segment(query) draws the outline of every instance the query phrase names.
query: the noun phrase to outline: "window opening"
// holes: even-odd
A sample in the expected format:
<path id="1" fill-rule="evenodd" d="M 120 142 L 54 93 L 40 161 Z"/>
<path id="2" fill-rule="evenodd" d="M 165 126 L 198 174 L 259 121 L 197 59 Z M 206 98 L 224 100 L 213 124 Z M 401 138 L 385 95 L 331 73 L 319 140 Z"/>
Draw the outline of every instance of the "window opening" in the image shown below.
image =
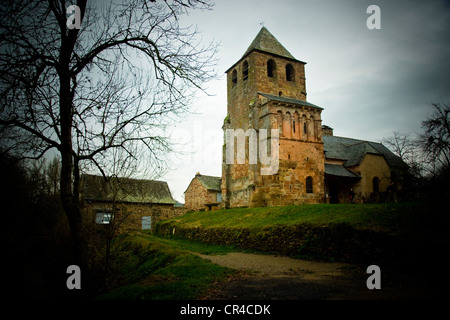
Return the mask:
<path id="1" fill-rule="evenodd" d="M 108 212 L 97 212 L 96 215 L 96 223 L 99 224 L 110 224 L 111 222 L 112 217 L 112 213 Z"/>
<path id="2" fill-rule="evenodd" d="M 275 76 L 276 66 L 274 60 L 270 59 L 267 63 L 267 73 L 268 77 L 274 78 L 273 77 Z"/>
<path id="3" fill-rule="evenodd" d="M 373 181 L 373 191 L 374 193 L 378 193 L 379 191 L 379 179 L 378 177 L 374 177 L 372 183 Z"/>
<path id="4" fill-rule="evenodd" d="M 237 83 L 237 71 L 235 70 L 233 70 L 232 75 L 232 83 L 234 87 Z"/>
<path id="5" fill-rule="evenodd" d="M 248 78 L 248 62 L 246 61 L 244 61 L 243 66 L 243 80 L 247 80 Z"/>
<path id="6" fill-rule="evenodd" d="M 291 64 L 287 64 L 289 65 L 286 65 L 286 81 L 294 81 L 295 75 L 294 77 L 295 72 L 294 74 L 294 69 L 292 65 Z"/>
<path id="7" fill-rule="evenodd" d="M 308 176 L 306 179 L 306 193 L 313 193 L 313 181 L 311 176 Z"/>

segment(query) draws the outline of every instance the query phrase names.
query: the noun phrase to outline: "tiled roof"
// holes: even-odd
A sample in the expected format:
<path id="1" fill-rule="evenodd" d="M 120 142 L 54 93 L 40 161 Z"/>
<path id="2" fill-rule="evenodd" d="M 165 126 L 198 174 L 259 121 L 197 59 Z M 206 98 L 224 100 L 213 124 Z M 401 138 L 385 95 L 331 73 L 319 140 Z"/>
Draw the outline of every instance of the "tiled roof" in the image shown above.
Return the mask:
<path id="1" fill-rule="evenodd" d="M 404 167 L 405 163 L 400 158 L 394 154 L 387 148 L 383 144 L 374 142 L 342 137 L 325 135 L 322 137 L 324 144 L 325 158 L 344 160 L 344 166 L 347 167 L 360 164 L 366 154 L 376 154 L 384 157 L 389 166 L 394 167 Z"/>
<path id="2" fill-rule="evenodd" d="M 246 51 L 243 56 L 244 57 L 254 50 L 257 50 L 265 52 L 270 53 L 283 57 L 296 60 L 292 55 L 264 26 L 261 29 L 255 38 Z"/>
<path id="3" fill-rule="evenodd" d="M 198 179 L 207 190 L 220 191 L 221 191 L 221 177 L 210 176 L 204 175 L 200 175 L 196 175 L 196 179 L 197 177 Z"/>
<path id="4" fill-rule="evenodd" d="M 256 92 L 260 95 L 261 95 L 270 100 L 279 102 L 284 103 L 296 105 L 307 106 L 322 109 L 323 111 L 323 108 L 305 101 L 291 98 L 287 97 L 282 97 L 274 95 L 261 92 Z"/>
<path id="5" fill-rule="evenodd" d="M 224 72 L 228 72 L 230 70 L 238 63 L 254 50 L 263 52 L 271 54 L 300 62 L 305 63 L 305 62 L 295 59 L 291 53 L 263 26 L 241 58 L 229 68 Z"/>
<path id="6" fill-rule="evenodd" d="M 360 176 L 345 168 L 344 166 L 336 164 L 329 164 L 325 163 L 325 173 L 330 175 L 342 177 L 353 178 L 361 178 Z"/>
<path id="7" fill-rule="evenodd" d="M 82 186 L 82 193 L 85 200 L 102 201 L 113 201 L 135 203 L 147 203 L 170 204 L 175 204 L 176 202 L 172 197 L 168 184 L 164 181 L 147 180 L 124 178 L 110 178 L 106 182 L 103 176 L 89 175 L 83 175 L 81 180 Z"/>

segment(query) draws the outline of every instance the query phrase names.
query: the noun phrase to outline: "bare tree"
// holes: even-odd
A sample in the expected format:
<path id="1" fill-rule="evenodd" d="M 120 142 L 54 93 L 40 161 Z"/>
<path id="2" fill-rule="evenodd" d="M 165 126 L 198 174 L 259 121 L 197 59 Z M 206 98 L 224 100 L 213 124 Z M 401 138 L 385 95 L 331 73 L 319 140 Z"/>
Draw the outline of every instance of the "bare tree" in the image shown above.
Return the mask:
<path id="1" fill-rule="evenodd" d="M 121 149 L 111 149 L 111 158 L 112 160 L 107 168 L 111 175 L 103 177 L 102 184 L 108 191 L 109 202 L 104 205 L 105 212 L 110 212 L 110 217 L 108 223 L 100 226 L 96 225 L 91 226 L 90 238 L 94 238 L 95 242 L 100 244 L 94 248 L 90 247 L 95 251 L 94 258 L 100 257 L 100 267 L 106 281 L 109 276 L 110 261 L 117 253 L 117 249 L 113 245 L 113 238 L 117 235 L 119 230 L 131 219 L 132 211 L 126 210 L 126 206 L 121 205 L 126 201 L 127 195 L 135 195 L 136 191 L 129 187 L 126 182 L 129 181 L 136 172 L 136 163 L 128 161 L 128 153 Z M 150 189 L 145 191 L 153 192 Z"/>
<path id="2" fill-rule="evenodd" d="M 417 141 L 416 135 L 409 134 L 401 131 L 394 131 L 392 136 L 387 137 L 383 138 L 382 142 L 393 152 L 398 156 L 408 165 L 410 174 L 416 177 L 422 177 L 424 170 L 424 160 L 423 153 Z"/>
<path id="3" fill-rule="evenodd" d="M 419 142 L 426 156 L 428 161 L 431 165 L 432 170 L 432 174 L 438 174 L 441 172 L 450 172 L 450 121 L 449 117 L 450 109 L 450 104 L 432 103 L 434 109 L 433 113 L 428 116 L 426 120 L 422 121 L 423 132 L 419 137 Z"/>
<path id="4" fill-rule="evenodd" d="M 47 186 L 50 194 L 54 196 L 58 196 L 59 195 L 60 187 L 59 189 L 60 175 L 61 167 L 60 163 L 60 159 L 56 157 L 54 157 L 47 165 L 45 169 L 45 174 L 47 178 Z"/>
<path id="5" fill-rule="evenodd" d="M 400 131 L 394 131 L 392 136 L 383 139 L 383 143 L 387 146 L 397 155 L 405 162 L 409 162 L 414 152 L 413 150 L 414 146 L 414 142 L 410 135 L 404 133 Z"/>
<path id="6" fill-rule="evenodd" d="M 62 204 L 69 223 L 75 250 L 74 255 L 79 264 L 83 262 L 79 195 L 80 181 L 80 168 L 90 166 L 104 174 L 111 150 L 121 149 L 130 161 L 146 160 L 148 166 L 157 169 L 164 164 L 163 155 L 171 149 L 163 126 L 183 116 L 197 90 L 204 90 L 204 84 L 215 76 L 214 54 L 217 47 L 214 43 L 202 46 L 198 39 L 198 32 L 195 28 L 181 25 L 180 16 L 193 9 L 212 9 L 208 0 L 164 0 L 94 1 L 78 0 L 75 7 L 63 0 L 11 0 L 2 2 L 0 6 L 0 133 L 2 148 L 22 157 L 38 159 L 52 149 L 58 151 L 61 161 L 61 170 L 59 187 Z M 137 158 L 137 151 L 147 151 L 144 158 Z"/>

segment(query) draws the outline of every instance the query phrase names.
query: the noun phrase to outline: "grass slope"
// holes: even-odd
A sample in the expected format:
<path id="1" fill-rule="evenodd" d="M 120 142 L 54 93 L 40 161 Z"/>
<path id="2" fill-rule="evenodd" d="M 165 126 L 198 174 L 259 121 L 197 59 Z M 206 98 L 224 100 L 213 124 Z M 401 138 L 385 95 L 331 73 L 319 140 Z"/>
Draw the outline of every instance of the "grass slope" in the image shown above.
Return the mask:
<path id="1" fill-rule="evenodd" d="M 412 202 L 408 203 L 349 205 L 328 205 L 324 204 L 278 207 L 232 209 L 209 212 L 195 212 L 158 223 L 158 227 L 194 229 L 221 233 L 223 229 L 234 230 L 239 234 L 245 229 L 248 233 L 248 238 L 255 238 L 257 243 L 264 243 L 265 232 L 274 226 L 313 226 L 312 231 L 323 226 L 335 226 L 327 229 L 338 232 L 337 237 L 330 243 L 331 247 L 335 240 L 342 238 L 342 232 L 347 232 L 349 227 L 360 230 L 369 230 L 387 234 L 407 241 L 414 240 L 411 246 L 415 257 L 421 257 L 417 262 L 423 262 L 415 268 L 421 270 L 423 265 L 427 266 L 443 252 L 444 226 L 442 222 L 445 211 L 438 203 L 424 202 Z M 200 242 L 167 238 L 140 232 L 135 232 L 117 237 L 114 244 L 116 255 L 113 261 L 113 268 L 116 272 L 116 289 L 98 298 L 101 299 L 117 299 L 186 300 L 199 298 L 212 283 L 219 281 L 232 274 L 233 270 L 215 265 L 191 253 L 222 254 L 238 250 L 234 247 L 206 244 Z M 322 237 L 328 249 L 327 234 L 313 234 L 308 240 L 313 247 L 320 243 L 315 237 Z M 360 243 L 356 241 L 350 249 L 373 245 Z M 276 235 L 283 238 L 284 234 Z"/>
<path id="2" fill-rule="evenodd" d="M 116 289 L 97 298 L 99 299 L 114 300 L 114 299 L 127 300 L 185 300 L 196 299 L 203 294 L 212 283 L 222 280 L 234 270 L 216 265 L 191 253 L 190 251 L 205 253 L 221 253 L 224 249 L 217 246 L 210 246 L 182 241 L 176 241 L 165 239 L 161 239 L 145 233 L 135 232 L 118 237 L 114 244 L 118 253 L 114 258 L 113 264 L 115 271 Z"/>
<path id="3" fill-rule="evenodd" d="M 397 236 L 410 236 L 412 232 L 419 232 L 423 226 L 433 222 L 434 212 L 432 205 L 425 202 L 408 202 L 406 203 L 374 204 L 353 205 L 342 204 L 338 205 L 332 204 L 303 205 L 279 207 L 249 208 L 242 208 L 204 212 L 193 212 L 159 223 L 162 225 L 167 224 L 187 228 L 219 228 L 217 227 L 260 229 L 269 226 L 289 226 L 307 224 L 323 226 L 327 225 L 345 223 L 357 229 L 365 229 L 383 232 Z"/>
<path id="4" fill-rule="evenodd" d="M 346 204 L 333 205 L 326 204 L 220 210 L 211 212 L 194 212 L 158 223 L 156 229 L 158 233 L 167 237 L 203 242 L 211 244 L 232 245 L 244 250 L 286 255 L 301 258 L 339 261 L 355 263 L 388 263 L 400 266 L 408 264 L 419 256 L 432 259 L 442 251 L 446 232 L 443 221 L 446 212 L 444 202 L 420 201 L 412 202 L 377 204 L 360 204 L 356 205 Z"/>

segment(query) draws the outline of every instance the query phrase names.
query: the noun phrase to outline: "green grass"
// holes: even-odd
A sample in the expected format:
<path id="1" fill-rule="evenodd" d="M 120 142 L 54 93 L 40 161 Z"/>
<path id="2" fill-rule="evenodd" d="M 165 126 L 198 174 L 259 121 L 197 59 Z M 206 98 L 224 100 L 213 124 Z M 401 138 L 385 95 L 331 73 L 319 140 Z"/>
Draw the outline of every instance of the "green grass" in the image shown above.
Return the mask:
<path id="1" fill-rule="evenodd" d="M 231 252 L 242 251 L 242 250 L 234 246 L 228 245 L 229 246 L 207 244 L 200 242 L 192 241 L 180 238 L 174 239 L 165 237 L 161 235 L 152 234 L 148 231 L 142 231 L 142 235 L 160 243 L 166 245 L 170 247 L 206 255 L 223 255 Z"/>
<path id="2" fill-rule="evenodd" d="M 386 232 L 394 235 L 407 234 L 432 218 L 432 208 L 429 203 L 415 202 L 408 202 L 404 203 L 376 204 L 326 204 L 255 208 L 242 208 L 204 212 L 192 212 L 160 223 L 163 224 L 169 223 L 177 226 L 191 228 L 199 227 L 208 228 L 216 228 L 220 227 L 260 229 L 270 226 L 289 226 L 303 224 L 325 225 L 343 223 L 348 224 L 357 229 L 367 229 Z"/>
<path id="3" fill-rule="evenodd" d="M 249 229 L 252 234 L 264 233 L 272 226 L 290 226 L 306 224 L 318 226 L 337 225 L 348 225 L 354 228 L 383 232 L 406 240 L 413 239 L 424 247 L 417 251 L 421 254 L 435 247 L 427 241 L 435 239 L 441 241 L 444 230 L 443 217 L 446 212 L 441 205 L 428 202 L 408 202 L 395 204 L 331 205 L 324 204 L 277 207 L 231 209 L 209 212 L 195 212 L 157 223 L 161 225 L 169 224 L 170 229 L 179 227 L 190 228 L 207 228 Z M 161 299 L 168 300 L 173 299 L 182 300 L 197 299 L 202 296 L 212 283 L 222 280 L 235 271 L 214 264 L 193 254 L 193 252 L 205 254 L 224 254 L 234 251 L 242 251 L 231 246 L 210 245 L 204 243 L 180 239 L 173 239 L 141 232 L 135 232 L 117 237 L 115 242 L 116 254 L 113 261 L 113 269 L 118 275 L 116 289 L 98 298 L 103 299 Z"/>
<path id="4" fill-rule="evenodd" d="M 143 300 L 177 300 L 196 299 L 203 294 L 212 283 L 223 279 L 234 271 L 230 269 L 216 265 L 191 253 L 190 251 L 205 252 L 211 251 L 218 252 L 224 249 L 216 248 L 208 249 L 202 244 L 191 244 L 187 242 L 162 239 L 146 234 L 135 232 L 118 237 L 114 244 L 118 253 L 115 257 L 113 263 L 116 273 L 117 288 L 98 297 L 98 299 Z"/>

